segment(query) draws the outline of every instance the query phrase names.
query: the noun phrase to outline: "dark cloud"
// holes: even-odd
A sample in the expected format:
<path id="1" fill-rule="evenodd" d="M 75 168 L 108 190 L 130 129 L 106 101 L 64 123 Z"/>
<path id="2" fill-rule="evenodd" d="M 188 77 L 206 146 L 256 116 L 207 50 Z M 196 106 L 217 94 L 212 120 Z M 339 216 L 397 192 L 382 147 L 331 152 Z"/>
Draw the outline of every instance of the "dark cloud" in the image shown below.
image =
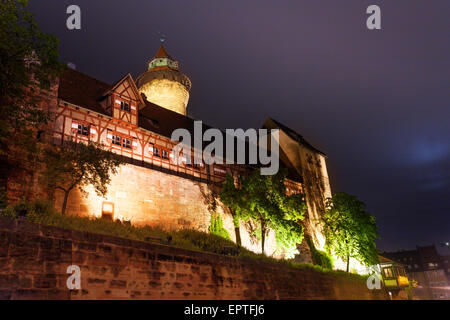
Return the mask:
<path id="1" fill-rule="evenodd" d="M 197 0 L 170 1 L 117 0 L 75 1 L 82 9 L 82 31 L 70 31 L 65 28 L 65 8 L 74 1 L 33 0 L 31 5 L 41 26 L 61 39 L 61 60 L 74 62 L 79 70 L 112 83 L 129 71 L 135 76 L 144 71 L 147 60 L 154 55 L 158 47 L 158 30 L 166 34 L 168 52 L 180 60 L 181 68 L 193 81 L 189 111 L 194 116 L 218 127 L 259 127 L 268 115 L 295 129 L 329 155 L 328 162 L 333 190 L 353 193 L 367 203 L 369 211 L 377 217 L 382 238 L 378 245 L 383 249 L 409 248 L 419 244 L 437 243 L 450 240 L 449 215 L 450 211 L 449 90 L 450 49 L 448 21 L 450 2 L 405 0 L 391 1 L 330 0 L 288 1 L 247 0 L 223 1 Z M 377 3 L 382 9 L 382 31 L 368 31 L 365 25 L 367 5 Z"/>

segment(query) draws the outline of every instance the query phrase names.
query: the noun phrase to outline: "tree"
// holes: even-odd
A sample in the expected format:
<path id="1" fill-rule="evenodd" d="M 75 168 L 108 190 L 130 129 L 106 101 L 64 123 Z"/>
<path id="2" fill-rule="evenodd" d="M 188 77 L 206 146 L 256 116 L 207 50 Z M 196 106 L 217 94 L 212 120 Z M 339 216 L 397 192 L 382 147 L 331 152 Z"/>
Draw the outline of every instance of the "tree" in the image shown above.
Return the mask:
<path id="1" fill-rule="evenodd" d="M 33 15 L 27 11 L 28 0 L 2 0 L 0 4 L 0 158 L 1 170 L 8 169 L 9 172 L 13 167 L 24 168 L 26 164 L 36 159 L 39 149 L 36 143 L 36 131 L 48 122 L 48 113 L 40 109 L 38 95 L 41 90 L 48 90 L 63 68 L 58 60 L 57 39 L 40 31 L 33 19 Z"/>
<path id="2" fill-rule="evenodd" d="M 52 189 L 58 189 L 64 192 L 64 198 L 61 213 L 65 214 L 68 198 L 71 191 L 77 186 L 82 193 L 85 193 L 85 186 L 92 185 L 99 196 L 105 196 L 111 179 L 111 174 L 116 174 L 118 168 L 123 162 L 120 156 L 109 151 L 102 145 L 91 142 L 87 144 L 80 142 L 67 141 L 61 146 L 49 145 L 44 149 L 43 156 L 43 161 L 45 165 L 43 172 L 43 183 Z"/>
<path id="3" fill-rule="evenodd" d="M 240 190 L 236 187 L 234 179 L 231 175 L 227 174 L 220 196 L 221 202 L 227 206 L 232 216 L 235 232 L 236 241 L 237 245 L 241 246 L 240 227 L 240 214 L 242 206 L 243 205 L 239 202 L 242 201 L 242 194 Z"/>
<path id="4" fill-rule="evenodd" d="M 282 249 L 289 257 L 298 252 L 295 246 L 303 240 L 303 228 L 300 223 L 306 210 L 306 205 L 302 195 L 297 194 L 289 195 L 286 194 L 286 187 L 284 183 L 286 176 L 285 172 L 281 171 L 274 175 L 260 175 L 257 170 L 253 174 L 242 178 L 241 188 L 236 191 L 228 185 L 231 190 L 228 195 L 230 199 L 235 199 L 233 206 L 237 214 L 238 219 L 247 220 L 252 220 L 258 224 L 258 229 L 261 242 L 261 248 L 264 253 L 266 235 L 270 229 L 275 231 L 277 247 Z"/>
<path id="5" fill-rule="evenodd" d="M 345 193 L 335 193 L 332 197 L 327 199 L 326 204 L 327 209 L 321 220 L 323 224 L 323 231 L 326 241 L 325 246 L 337 256 L 347 262 L 347 272 L 349 272 L 350 258 L 354 258 L 367 265 L 373 265 L 378 263 L 378 254 L 375 241 L 378 237 L 377 228 L 374 217 L 365 211 L 365 204 L 357 199 L 356 197 Z"/>

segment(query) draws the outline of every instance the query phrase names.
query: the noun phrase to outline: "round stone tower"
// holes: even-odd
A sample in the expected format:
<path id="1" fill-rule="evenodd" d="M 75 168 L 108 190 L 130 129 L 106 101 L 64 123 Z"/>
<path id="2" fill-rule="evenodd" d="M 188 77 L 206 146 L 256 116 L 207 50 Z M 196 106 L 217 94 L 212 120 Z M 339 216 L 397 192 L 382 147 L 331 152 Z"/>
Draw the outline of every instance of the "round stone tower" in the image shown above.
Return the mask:
<path id="1" fill-rule="evenodd" d="M 181 114 L 186 115 L 186 109 L 189 98 L 189 93 L 191 86 L 191 81 L 187 76 L 179 71 L 178 61 L 174 60 L 166 51 L 162 43 L 159 49 L 155 56 L 148 64 L 148 70 L 139 76 L 136 81 L 139 91 L 145 95 L 148 101 Z"/>

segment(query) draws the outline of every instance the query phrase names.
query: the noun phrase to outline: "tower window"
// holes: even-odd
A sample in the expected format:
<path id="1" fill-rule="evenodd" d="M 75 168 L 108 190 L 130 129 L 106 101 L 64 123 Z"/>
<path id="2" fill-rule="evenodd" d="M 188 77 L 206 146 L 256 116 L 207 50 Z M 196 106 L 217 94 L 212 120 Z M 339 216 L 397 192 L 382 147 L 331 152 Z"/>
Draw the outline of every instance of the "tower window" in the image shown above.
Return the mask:
<path id="1" fill-rule="evenodd" d="M 81 135 L 88 136 L 89 134 L 89 126 L 86 126 L 82 124 L 78 124 L 78 128 L 77 133 Z"/>
<path id="2" fill-rule="evenodd" d="M 129 103 L 122 101 L 120 102 L 121 110 L 125 111 L 130 112 L 130 107 Z"/>

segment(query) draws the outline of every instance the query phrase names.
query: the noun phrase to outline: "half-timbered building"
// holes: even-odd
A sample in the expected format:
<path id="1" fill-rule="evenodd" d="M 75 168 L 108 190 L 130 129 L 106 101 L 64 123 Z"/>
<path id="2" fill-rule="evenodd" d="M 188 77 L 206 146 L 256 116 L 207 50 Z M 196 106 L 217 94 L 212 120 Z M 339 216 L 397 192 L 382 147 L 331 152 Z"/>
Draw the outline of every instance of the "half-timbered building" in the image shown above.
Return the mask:
<path id="1" fill-rule="evenodd" d="M 129 73 L 114 84 L 109 84 L 72 69 L 65 71 L 59 80 L 54 99 L 47 107 L 52 113 L 51 139 L 54 144 L 62 144 L 64 140 L 91 141 L 103 144 L 113 152 L 121 155 L 126 162 L 112 178 L 106 197 L 97 196 L 95 192 L 88 192 L 86 196 L 78 192 L 71 193 L 67 205 L 67 213 L 74 215 L 102 217 L 130 222 L 135 225 L 147 225 L 160 226 L 166 229 L 191 228 L 207 232 L 213 211 L 219 212 L 232 239 L 235 240 L 234 229 L 231 215 L 220 203 L 217 196 L 226 174 L 243 174 L 252 168 L 243 165 L 195 164 L 191 160 L 181 164 L 175 161 L 172 150 L 177 143 L 171 140 L 172 131 L 182 128 L 194 132 L 194 119 L 185 115 L 192 83 L 188 77 L 179 71 L 179 64 L 161 47 L 154 58 L 149 61 L 147 70 L 135 80 Z M 289 170 L 289 178 L 286 182 L 289 193 L 305 193 L 308 206 L 308 214 L 305 225 L 306 231 L 319 248 L 323 246 L 323 238 L 316 222 L 324 205 L 325 198 L 331 194 L 324 154 L 311 145 L 301 136 L 285 126 L 269 118 L 263 126 L 270 129 L 280 129 L 280 163 Z M 251 226 L 241 223 L 241 238 L 244 246 L 257 252 L 260 246 L 251 235 Z M 270 255 L 275 251 L 275 241 L 273 233 L 268 236 L 266 253 Z M 56 191 L 53 196 L 57 207 L 62 205 L 63 195 Z M 302 246 L 303 261 L 310 261 L 308 249 Z M 199 151 L 192 149 L 192 154 Z"/>

